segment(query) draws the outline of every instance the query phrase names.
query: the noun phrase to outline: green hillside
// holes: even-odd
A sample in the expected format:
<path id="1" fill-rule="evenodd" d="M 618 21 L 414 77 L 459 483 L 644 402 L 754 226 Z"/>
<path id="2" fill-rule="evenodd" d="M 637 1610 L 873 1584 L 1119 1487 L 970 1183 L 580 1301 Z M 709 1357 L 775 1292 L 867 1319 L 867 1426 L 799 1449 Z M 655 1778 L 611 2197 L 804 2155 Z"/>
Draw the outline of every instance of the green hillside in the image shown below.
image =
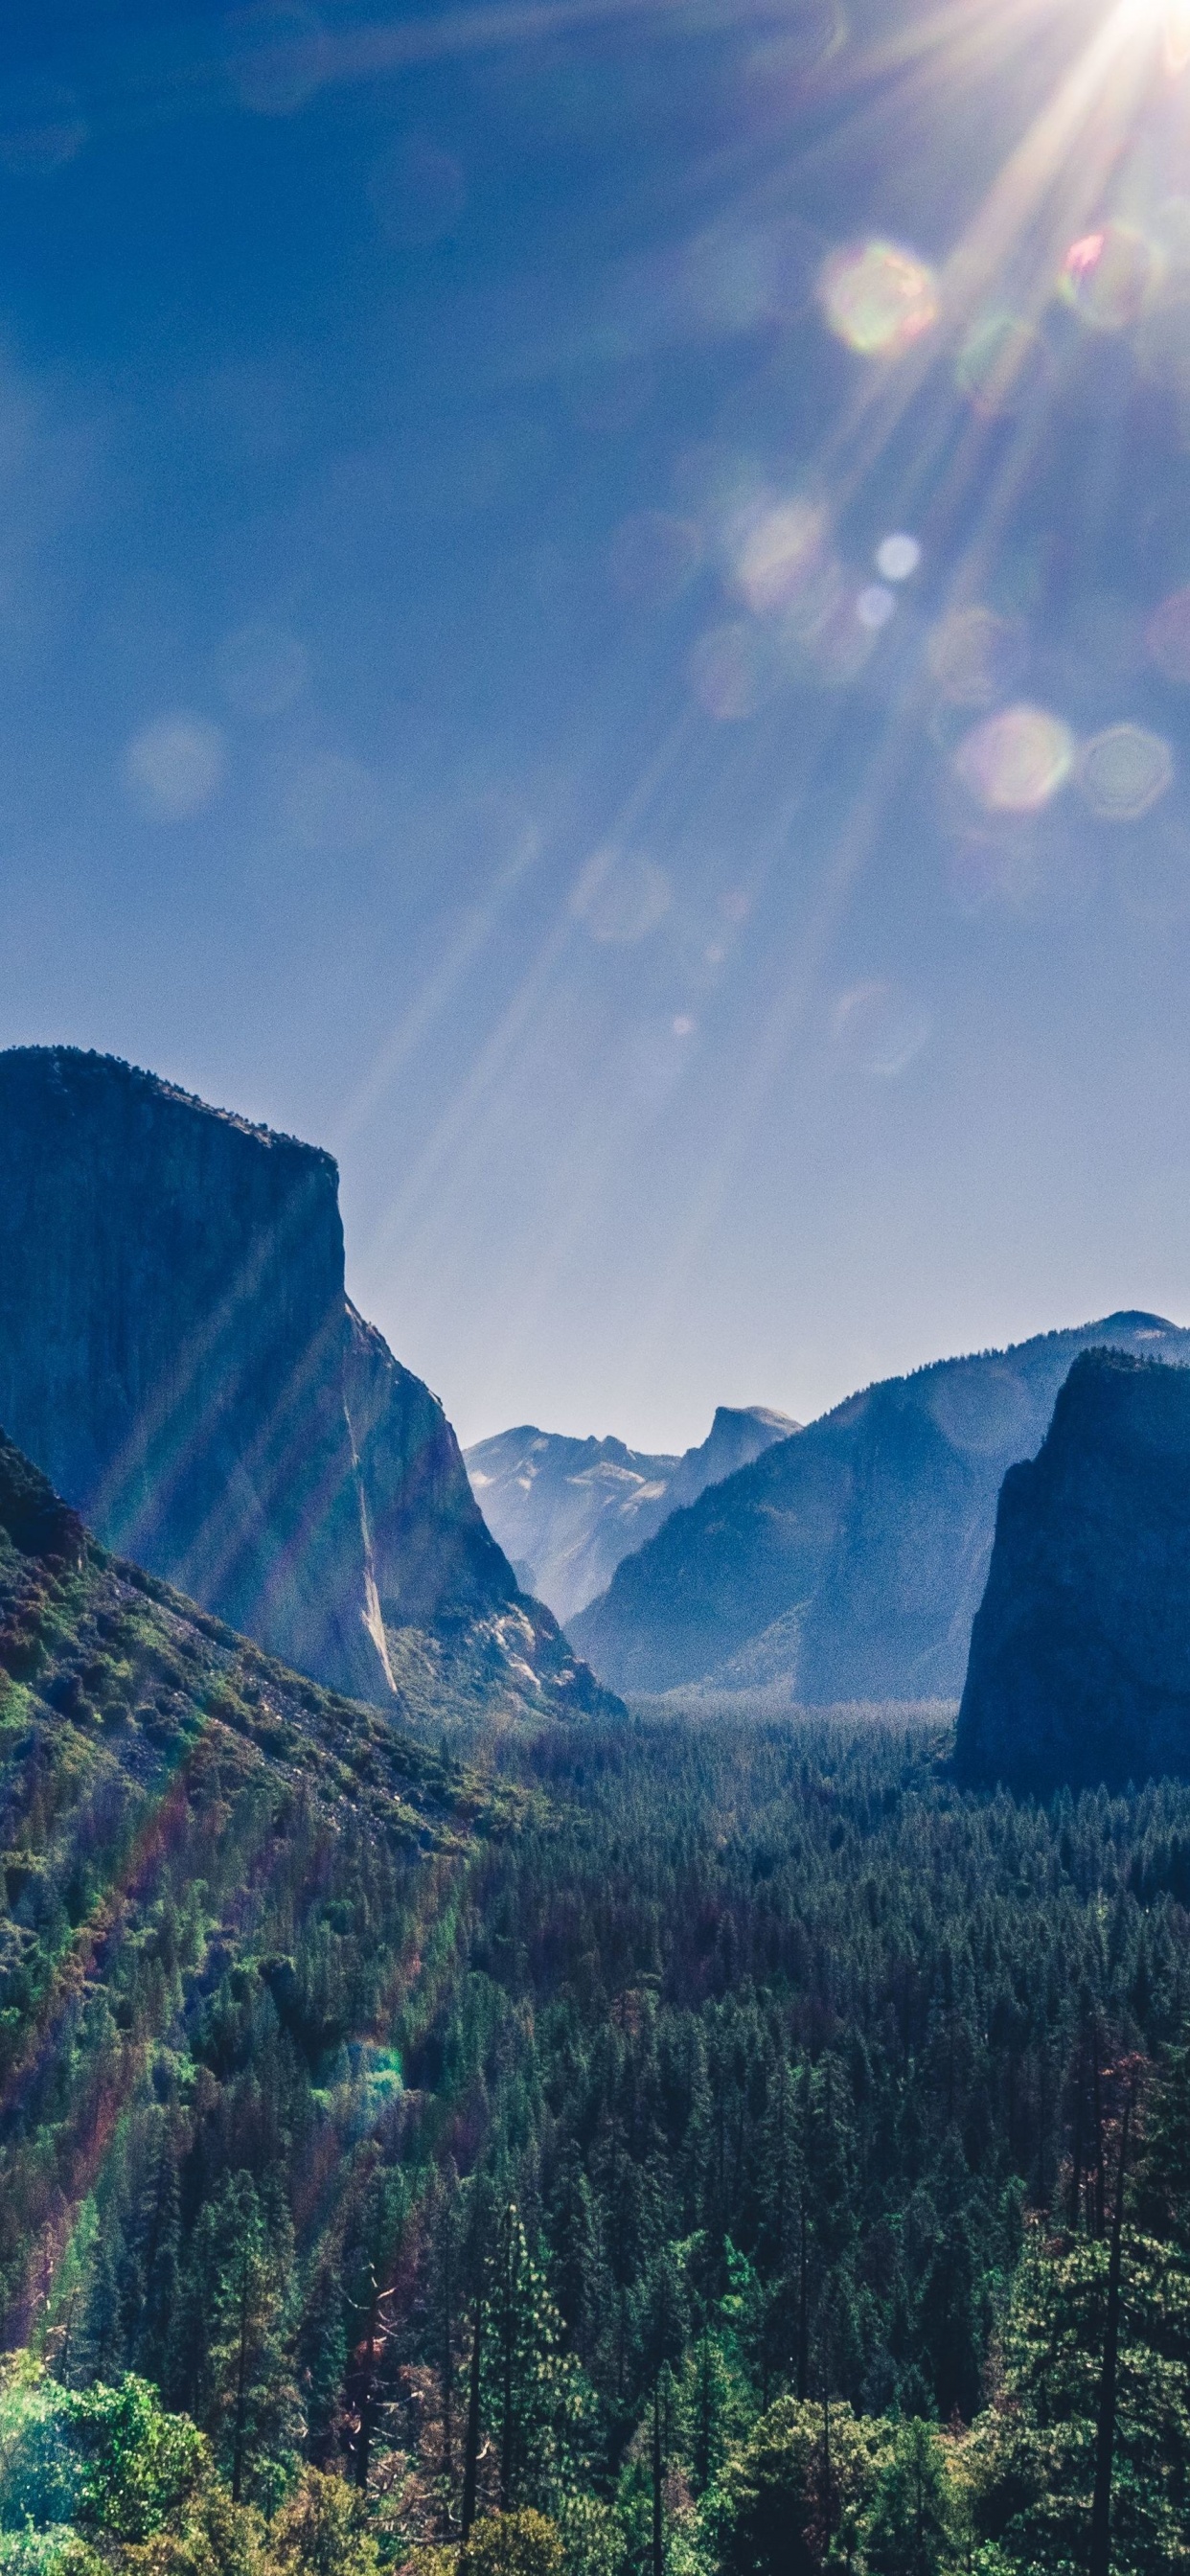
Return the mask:
<path id="1" fill-rule="evenodd" d="M 964 2576 L 1086 2569 L 1107 2425 L 1116 2576 L 1190 2565 L 1190 1787 L 1026 1805 L 959 1787 L 937 1716 L 602 1718 L 492 1734 L 482 1775 L 422 1746 L 399 1724 L 316 1689 L 100 1549 L 6 1443 L 0 1451 L 3 1868 L 0 2255 L 7 2357 L 0 2365 L 0 2565 L 25 2575 L 372 2576 L 389 2564 L 425 2576 Z"/>
<path id="2" fill-rule="evenodd" d="M 66 2258 L 91 2186 L 131 2121 L 170 2134 L 218 2082 L 230 2028 L 288 2030 L 309 2072 L 303 2117 L 320 2157 L 340 2158 L 364 2104 L 398 2082 L 391 2050 L 370 2044 L 378 2025 L 388 2041 L 396 2001 L 412 2010 L 479 1837 L 506 1823 L 513 1805 L 382 1717 L 301 1680 L 157 1582 L 102 1552 L 14 1449 L 1 1442 L 0 1475 L 0 1853 L 5 1901 L 0 1931 L 0 2282 L 11 2334 L 34 2315 L 48 2275 Z"/>

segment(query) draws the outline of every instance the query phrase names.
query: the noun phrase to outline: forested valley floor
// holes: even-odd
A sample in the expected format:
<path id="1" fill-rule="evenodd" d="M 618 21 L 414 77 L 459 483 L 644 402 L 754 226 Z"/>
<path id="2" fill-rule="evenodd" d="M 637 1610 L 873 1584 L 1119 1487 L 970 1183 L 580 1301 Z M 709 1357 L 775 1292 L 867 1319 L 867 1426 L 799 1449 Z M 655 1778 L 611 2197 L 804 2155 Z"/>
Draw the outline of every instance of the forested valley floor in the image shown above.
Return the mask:
<path id="1" fill-rule="evenodd" d="M 41 1730 L 10 1704 L 0 2110 L 0 2244 L 10 2349 L 0 2401 L 1 2563 L 80 2576 L 99 2566 L 212 2576 L 305 2566 L 336 2576 L 407 2566 L 428 2576 L 799 2576 L 811 2570 L 1152 2571 L 1190 2566 L 1190 1786 L 1032 1805 L 960 1792 L 948 1774 L 950 1727 L 935 1716 L 655 1714 L 503 1737 L 485 1783 L 434 1756 L 434 1823 L 405 1812 L 395 1835 L 343 1765 L 328 1787 L 251 1755 L 226 1676 L 208 1729 L 170 1776 L 171 1829 L 154 1832 L 145 1778 L 115 1884 L 97 1894 L 95 1859 L 117 1790 L 80 1766 L 70 1727 Z"/>

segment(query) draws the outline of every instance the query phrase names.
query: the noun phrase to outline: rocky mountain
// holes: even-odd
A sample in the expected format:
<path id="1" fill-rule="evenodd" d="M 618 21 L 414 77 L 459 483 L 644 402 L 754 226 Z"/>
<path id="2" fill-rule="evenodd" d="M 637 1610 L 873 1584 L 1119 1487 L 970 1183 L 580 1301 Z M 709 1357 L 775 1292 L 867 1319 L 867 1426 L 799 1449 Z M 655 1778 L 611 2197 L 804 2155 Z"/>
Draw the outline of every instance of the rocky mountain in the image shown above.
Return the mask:
<path id="1" fill-rule="evenodd" d="M 680 1455 L 639 1453 L 614 1437 L 577 1439 L 523 1425 L 476 1444 L 464 1452 L 466 1468 L 486 1521 L 510 1559 L 525 1590 L 546 1601 L 559 1620 L 567 1622 L 606 1588 L 622 1558 L 655 1534 L 671 1511 L 692 1503 L 704 1490 L 801 1428 L 786 1415 L 760 1406 L 739 1408 L 719 1406 L 706 1441 Z"/>
<path id="2" fill-rule="evenodd" d="M 593 1688 L 546 1609 L 525 1597 L 474 1501 L 454 1436 L 436 1396 L 399 1363 L 346 1297 L 336 1167 L 330 1155 L 215 1108 L 115 1059 L 66 1048 L 17 1048 L 0 1055 L 0 1422 L 108 1546 L 144 1565 L 295 1668 L 362 1700 L 492 1701 L 568 1707 L 590 1704 Z"/>
<path id="3" fill-rule="evenodd" d="M 1037 1337 L 1005 1351 L 945 1361 L 868 1388 L 670 1517 L 652 1541 L 621 1563 L 607 1592 L 568 1626 L 572 1640 L 602 1678 L 621 1691 L 658 1692 L 704 1678 L 727 1688 L 779 1683 L 806 1703 L 958 1696 L 963 1687 L 972 1622 L 987 1579 L 999 1489 L 1008 1466 L 1037 1452 L 1059 1389 L 1079 1351 L 1097 1344 L 1180 1362 L 1190 1361 L 1190 1335 L 1156 1316 L 1127 1311 L 1083 1327 Z"/>
<path id="4" fill-rule="evenodd" d="M 1079 1356 L 1058 1396 L 1050 1428 L 1035 1460 L 1011 1467 L 1002 1484 L 987 1588 L 974 1627 L 956 1738 L 956 1767 L 961 1778 L 1044 1793 L 1060 1785 L 1118 1787 L 1162 1774 L 1190 1775 L 1190 1372 L 1097 1349 Z"/>

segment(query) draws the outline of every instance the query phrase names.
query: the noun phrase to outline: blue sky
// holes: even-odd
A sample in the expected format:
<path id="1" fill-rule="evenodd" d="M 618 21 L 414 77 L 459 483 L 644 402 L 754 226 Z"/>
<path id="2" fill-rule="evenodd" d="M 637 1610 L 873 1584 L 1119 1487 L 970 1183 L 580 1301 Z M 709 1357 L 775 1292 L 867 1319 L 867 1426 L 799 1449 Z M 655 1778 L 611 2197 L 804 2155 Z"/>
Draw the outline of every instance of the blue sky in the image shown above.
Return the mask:
<path id="1" fill-rule="evenodd" d="M 352 1292 L 472 1438 L 519 1420 L 676 1446 L 703 1435 L 715 1401 L 767 1400 L 804 1417 L 874 1374 L 1132 1303 L 1190 1316 L 1190 601 L 1190 77 L 1185 9 L 1148 0 L 965 0 L 958 6 L 515 0 L 448 10 L 282 4 L 181 13 L 91 4 L 9 11 L 0 59 L 0 1035 L 103 1046 L 339 1153 Z"/>

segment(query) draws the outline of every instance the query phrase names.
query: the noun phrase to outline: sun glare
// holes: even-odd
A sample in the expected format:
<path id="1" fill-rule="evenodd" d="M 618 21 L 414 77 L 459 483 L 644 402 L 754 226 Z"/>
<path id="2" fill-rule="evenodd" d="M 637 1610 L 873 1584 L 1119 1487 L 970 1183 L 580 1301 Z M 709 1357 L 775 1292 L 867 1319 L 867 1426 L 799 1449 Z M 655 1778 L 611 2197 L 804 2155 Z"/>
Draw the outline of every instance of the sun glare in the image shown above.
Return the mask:
<path id="1" fill-rule="evenodd" d="M 1177 76 L 1190 65 L 1190 0 L 1166 0 L 1163 29 L 1165 60 L 1170 74 Z"/>

